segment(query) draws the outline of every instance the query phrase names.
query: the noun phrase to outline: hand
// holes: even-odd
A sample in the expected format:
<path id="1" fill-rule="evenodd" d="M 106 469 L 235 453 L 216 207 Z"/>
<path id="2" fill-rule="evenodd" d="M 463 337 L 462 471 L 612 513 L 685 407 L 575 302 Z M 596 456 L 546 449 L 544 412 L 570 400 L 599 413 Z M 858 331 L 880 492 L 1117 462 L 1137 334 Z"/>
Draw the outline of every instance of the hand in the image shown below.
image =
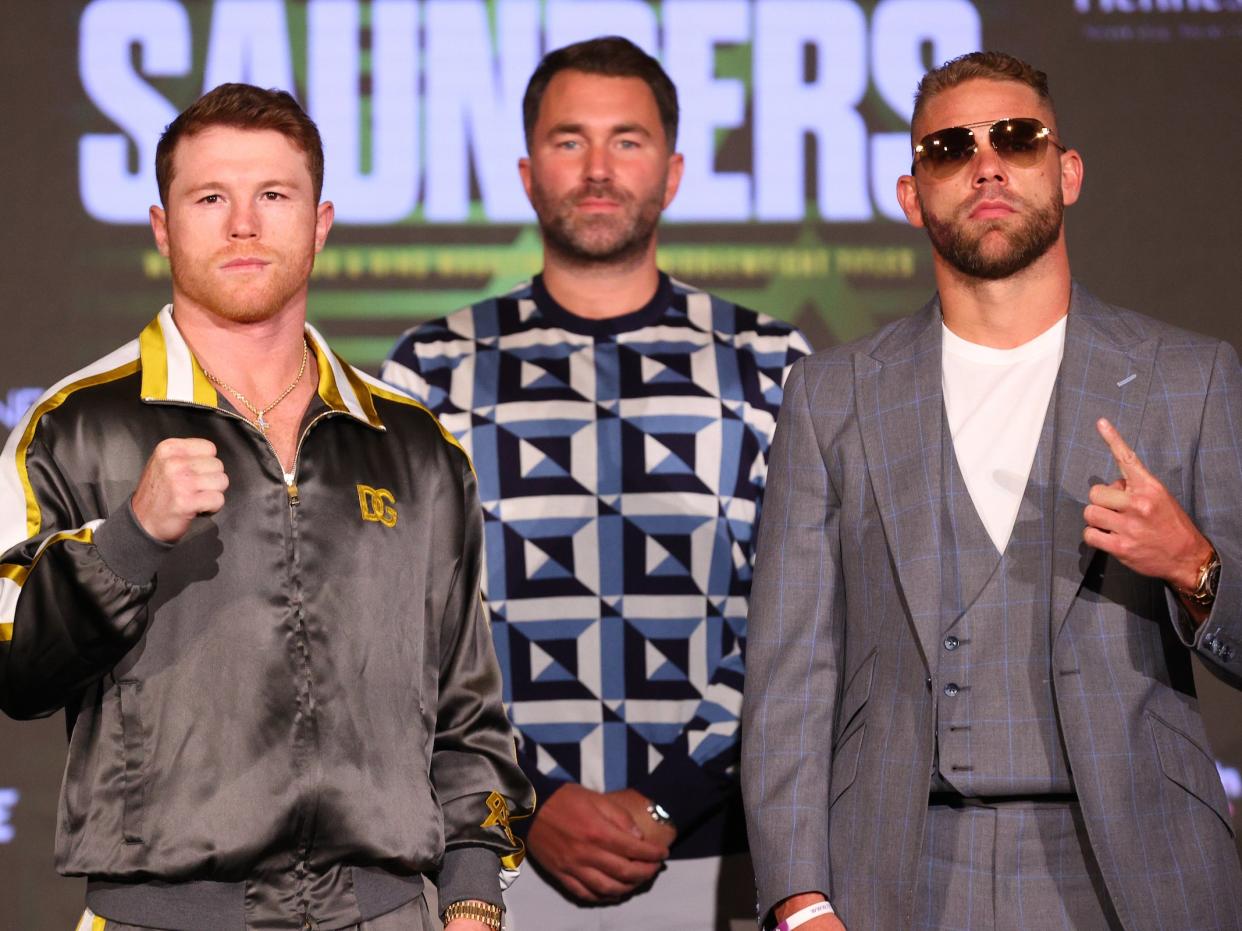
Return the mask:
<path id="1" fill-rule="evenodd" d="M 817 892 L 798 894 L 783 900 L 776 905 L 773 912 L 778 922 L 787 919 L 799 911 L 814 904 L 825 900 L 825 896 Z M 831 914 L 817 917 L 799 926 L 800 931 L 846 931 L 845 925 L 836 914 Z"/>
<path id="2" fill-rule="evenodd" d="M 193 438 L 173 438 L 159 442 L 147 462 L 131 501 L 134 514 L 142 528 L 153 538 L 169 543 L 176 543 L 187 532 L 193 519 L 201 514 L 210 514 L 219 511 L 224 503 L 224 493 L 229 483 L 223 464 L 216 456 L 216 447 L 209 440 Z"/>
<path id="3" fill-rule="evenodd" d="M 1084 510 L 1085 528 L 1082 536 L 1086 543 L 1115 557 L 1124 565 L 1142 575 L 1163 580 L 1178 589 L 1193 589 L 1198 583 L 1198 571 L 1213 549 L 1176 500 L 1155 476 L 1151 474 L 1107 419 L 1097 421 L 1098 432 L 1109 446 L 1123 477 L 1109 485 L 1097 484 L 1090 489 L 1089 504 Z"/>
<path id="4" fill-rule="evenodd" d="M 626 788 L 611 793 L 607 793 L 605 797 L 615 803 L 624 810 L 639 829 L 644 839 L 665 847 L 670 847 L 677 836 L 677 829 L 671 824 L 659 823 L 652 818 L 648 810 L 650 800 L 634 789 Z"/>
<path id="5" fill-rule="evenodd" d="M 559 788 L 538 808 L 527 838 L 528 848 L 537 861 L 573 896 L 585 902 L 610 901 L 623 896 L 652 878 L 669 854 L 667 847 L 647 840 L 628 813 L 608 796 L 589 790 L 578 784 L 568 783 Z"/>
<path id="6" fill-rule="evenodd" d="M 444 927 L 444 931 L 492 931 L 491 927 L 485 923 L 473 919 L 465 918 L 458 918 L 450 921 Z"/>

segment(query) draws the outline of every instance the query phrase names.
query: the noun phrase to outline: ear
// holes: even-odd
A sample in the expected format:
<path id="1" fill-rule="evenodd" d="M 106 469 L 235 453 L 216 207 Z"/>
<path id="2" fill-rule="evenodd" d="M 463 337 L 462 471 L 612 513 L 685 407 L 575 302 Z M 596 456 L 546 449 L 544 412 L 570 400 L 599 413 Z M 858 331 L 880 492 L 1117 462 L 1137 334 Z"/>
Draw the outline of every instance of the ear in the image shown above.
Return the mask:
<path id="1" fill-rule="evenodd" d="M 315 237 L 315 253 L 318 254 L 324 247 L 330 230 L 334 220 L 334 204 L 330 201 L 324 201 L 317 206 L 316 214 Z"/>
<path id="2" fill-rule="evenodd" d="M 666 187 L 663 200 L 662 209 L 667 209 L 677 194 L 684 172 L 684 157 L 679 153 L 674 153 L 669 156 L 667 171 Z"/>
<path id="3" fill-rule="evenodd" d="M 532 188 L 531 175 L 531 161 L 528 155 L 519 158 L 518 163 L 518 168 L 519 176 L 527 197 L 530 201 Z"/>
<path id="4" fill-rule="evenodd" d="M 682 177 L 686 172 L 686 161 L 677 150 L 672 155 L 668 155 L 668 173 L 664 182 L 664 203 L 660 210 L 667 210 L 682 185 Z"/>
<path id="5" fill-rule="evenodd" d="M 1060 155 L 1062 199 L 1065 205 L 1070 205 L 1076 202 L 1080 195 L 1084 176 L 1084 165 L 1080 154 L 1075 149 L 1070 149 Z"/>
<path id="6" fill-rule="evenodd" d="M 165 210 L 158 206 L 152 205 L 149 209 L 149 219 L 154 238 L 158 251 L 165 257 L 169 256 L 167 225 L 167 219 Z"/>
<path id="7" fill-rule="evenodd" d="M 898 202 L 909 224 L 917 228 L 923 228 L 925 224 L 921 205 L 918 198 L 917 182 L 912 175 L 903 175 L 898 180 L 896 190 Z"/>

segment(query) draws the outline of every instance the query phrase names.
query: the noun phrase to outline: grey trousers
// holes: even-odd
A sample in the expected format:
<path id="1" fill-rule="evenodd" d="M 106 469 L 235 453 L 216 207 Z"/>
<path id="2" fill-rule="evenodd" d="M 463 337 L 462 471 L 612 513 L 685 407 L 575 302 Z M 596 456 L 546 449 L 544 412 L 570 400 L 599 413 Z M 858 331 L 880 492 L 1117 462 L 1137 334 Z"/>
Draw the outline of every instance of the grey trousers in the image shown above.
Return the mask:
<path id="1" fill-rule="evenodd" d="M 421 896 L 389 913 L 353 926 L 342 931 L 441 931 L 442 927 L 438 919 L 431 916 L 425 897 Z M 158 930 L 110 921 L 103 922 L 103 931 L 160 931 Z M 212 931 L 205 927 L 200 931 Z"/>
<path id="2" fill-rule="evenodd" d="M 1113 910 L 1097 864 L 1092 854 L 1078 805 L 1020 801 L 992 805 L 955 807 L 930 805 L 921 856 L 913 921 L 915 931 L 1091 931 L 1123 928 Z"/>

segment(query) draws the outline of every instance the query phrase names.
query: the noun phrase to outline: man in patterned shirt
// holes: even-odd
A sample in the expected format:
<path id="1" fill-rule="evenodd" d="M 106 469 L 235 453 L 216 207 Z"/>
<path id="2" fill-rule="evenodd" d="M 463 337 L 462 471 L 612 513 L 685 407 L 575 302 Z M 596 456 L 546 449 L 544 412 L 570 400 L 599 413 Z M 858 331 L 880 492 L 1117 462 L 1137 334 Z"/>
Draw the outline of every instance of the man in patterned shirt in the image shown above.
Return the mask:
<path id="1" fill-rule="evenodd" d="M 676 90 L 657 62 L 628 41 L 613 37 L 578 43 L 548 54 L 533 75 L 523 102 L 528 157 L 519 161 L 520 176 L 540 222 L 544 245 L 544 271 L 519 289 L 411 330 L 395 347 L 383 375 L 430 405 L 475 459 L 485 513 L 485 591 L 521 761 L 541 800 L 526 841 L 540 871 L 509 891 L 515 928 L 580 928 L 587 904 L 600 928 L 714 928 L 754 914 L 736 778 L 745 626 L 754 534 L 784 373 L 809 347 L 795 329 L 669 279 L 656 266 L 656 225 L 678 188 L 683 166 L 674 150 L 678 115 Z"/>

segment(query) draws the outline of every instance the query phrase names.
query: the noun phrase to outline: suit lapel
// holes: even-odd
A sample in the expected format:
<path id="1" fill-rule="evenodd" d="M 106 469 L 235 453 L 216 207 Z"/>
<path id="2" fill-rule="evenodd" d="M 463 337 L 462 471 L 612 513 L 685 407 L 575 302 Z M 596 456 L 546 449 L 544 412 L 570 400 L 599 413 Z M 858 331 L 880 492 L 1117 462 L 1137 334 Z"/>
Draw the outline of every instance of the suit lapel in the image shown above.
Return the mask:
<path id="1" fill-rule="evenodd" d="M 855 394 L 858 418 L 870 479 L 904 599 L 912 619 L 926 661 L 935 656 L 941 619 L 940 586 L 941 437 L 943 410 L 941 378 L 941 320 L 938 301 L 932 301 L 869 354 L 855 355 Z"/>
<path id="2" fill-rule="evenodd" d="M 1096 551 L 1083 543 L 1084 513 L 1091 484 L 1118 479 L 1119 470 L 1095 425 L 1099 417 L 1107 417 L 1131 446 L 1137 444 L 1150 385 L 1156 340 L 1139 341 L 1112 310 L 1075 284 L 1066 329 L 1065 347 L 1056 389 L 1054 482 L 1055 497 L 1050 621 L 1054 640 L 1059 635 L 1088 565 Z"/>

